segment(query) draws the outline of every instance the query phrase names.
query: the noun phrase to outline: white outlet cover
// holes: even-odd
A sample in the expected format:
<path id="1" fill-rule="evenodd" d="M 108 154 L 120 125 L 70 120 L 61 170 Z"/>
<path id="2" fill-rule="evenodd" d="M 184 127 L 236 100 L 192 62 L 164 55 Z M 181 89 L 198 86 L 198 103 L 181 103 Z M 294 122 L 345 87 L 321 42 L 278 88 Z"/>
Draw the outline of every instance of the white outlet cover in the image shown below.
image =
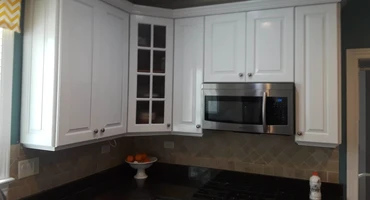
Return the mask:
<path id="1" fill-rule="evenodd" d="M 110 152 L 110 145 L 103 145 L 101 148 L 101 154 L 111 153 Z"/>
<path id="2" fill-rule="evenodd" d="M 27 177 L 38 174 L 39 172 L 39 158 L 32 158 L 34 159 L 23 160 L 18 162 L 18 179 L 24 178 Z"/>
<path id="3" fill-rule="evenodd" d="M 174 149 L 174 142 L 172 141 L 164 141 L 164 148 L 167 149 Z"/>

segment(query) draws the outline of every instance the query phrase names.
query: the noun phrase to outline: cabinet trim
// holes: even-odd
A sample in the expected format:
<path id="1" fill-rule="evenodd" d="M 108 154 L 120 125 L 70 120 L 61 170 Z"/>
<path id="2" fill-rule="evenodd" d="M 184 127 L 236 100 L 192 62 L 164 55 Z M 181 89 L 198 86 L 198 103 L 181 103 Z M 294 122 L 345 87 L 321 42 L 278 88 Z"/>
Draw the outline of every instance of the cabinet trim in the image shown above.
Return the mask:
<path id="1" fill-rule="evenodd" d="M 320 4 L 333 3 L 337 3 L 343 0 L 272 0 L 250 1 L 232 3 L 228 3 L 213 5 L 193 7 L 189 8 L 175 9 L 170 9 L 147 6 L 137 5 L 127 1 L 123 0 L 101 0 L 116 7 L 132 14 L 136 14 L 150 16 L 163 17 L 175 19 L 179 18 L 194 17 L 210 15 L 223 14 L 229 13 L 250 11 L 268 9 L 290 7 L 299 6 Z"/>

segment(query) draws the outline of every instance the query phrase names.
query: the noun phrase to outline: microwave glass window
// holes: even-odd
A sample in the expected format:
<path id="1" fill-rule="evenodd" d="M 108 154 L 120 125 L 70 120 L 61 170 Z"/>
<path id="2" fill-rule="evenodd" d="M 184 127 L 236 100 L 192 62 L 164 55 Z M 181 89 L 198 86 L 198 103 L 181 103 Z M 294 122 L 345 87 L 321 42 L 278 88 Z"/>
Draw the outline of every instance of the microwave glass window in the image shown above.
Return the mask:
<path id="1" fill-rule="evenodd" d="M 205 120 L 209 121 L 229 123 L 246 124 L 262 124 L 262 97 L 244 97 L 222 96 L 205 96 Z"/>
<path id="2" fill-rule="evenodd" d="M 266 120 L 268 125 L 288 125 L 288 98 L 286 97 L 267 97 L 266 102 Z"/>

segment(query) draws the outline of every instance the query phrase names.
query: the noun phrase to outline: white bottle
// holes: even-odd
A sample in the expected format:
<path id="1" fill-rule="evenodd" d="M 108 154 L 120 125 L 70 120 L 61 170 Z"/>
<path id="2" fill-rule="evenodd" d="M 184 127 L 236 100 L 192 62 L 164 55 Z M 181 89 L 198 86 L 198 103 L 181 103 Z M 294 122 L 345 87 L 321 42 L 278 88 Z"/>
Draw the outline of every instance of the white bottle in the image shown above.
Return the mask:
<path id="1" fill-rule="evenodd" d="M 312 176 L 310 178 L 310 200 L 321 200 L 321 181 L 320 177 L 319 177 L 317 172 L 313 172 Z"/>

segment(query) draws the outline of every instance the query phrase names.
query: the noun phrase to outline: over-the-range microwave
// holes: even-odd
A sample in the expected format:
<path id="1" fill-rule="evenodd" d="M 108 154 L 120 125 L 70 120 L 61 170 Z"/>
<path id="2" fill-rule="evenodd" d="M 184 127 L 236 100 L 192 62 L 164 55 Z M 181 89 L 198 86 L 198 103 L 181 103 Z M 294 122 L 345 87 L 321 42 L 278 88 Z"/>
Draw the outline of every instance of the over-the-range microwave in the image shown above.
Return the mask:
<path id="1" fill-rule="evenodd" d="M 203 123 L 203 129 L 241 132 L 252 133 L 261 133 L 285 135 L 293 135 L 295 130 L 295 95 L 294 83 L 208 83 L 202 86 L 204 100 Z"/>

